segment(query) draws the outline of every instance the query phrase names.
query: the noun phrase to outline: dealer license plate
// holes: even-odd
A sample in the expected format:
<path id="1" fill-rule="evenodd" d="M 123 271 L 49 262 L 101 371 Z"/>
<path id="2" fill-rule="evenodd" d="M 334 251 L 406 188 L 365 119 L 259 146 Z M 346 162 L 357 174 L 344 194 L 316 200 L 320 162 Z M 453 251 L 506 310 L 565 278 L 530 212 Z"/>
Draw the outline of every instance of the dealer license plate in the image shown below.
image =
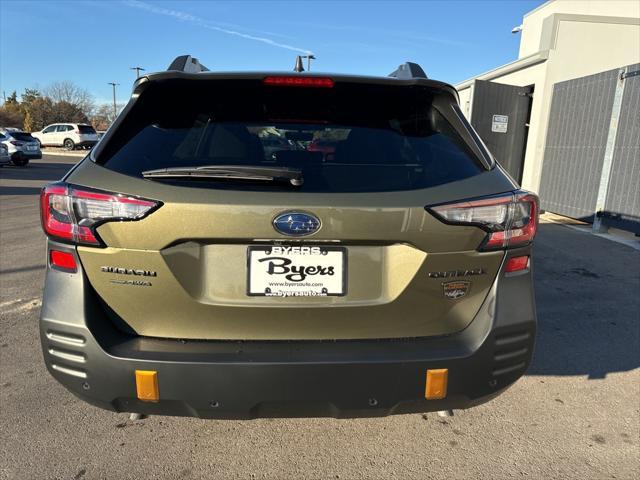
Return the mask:
<path id="1" fill-rule="evenodd" d="M 295 297 L 306 296 L 311 297 L 324 296 L 342 296 L 346 294 L 347 267 L 347 251 L 345 247 L 325 246 L 265 246 L 248 246 L 248 295 L 257 296 Z"/>

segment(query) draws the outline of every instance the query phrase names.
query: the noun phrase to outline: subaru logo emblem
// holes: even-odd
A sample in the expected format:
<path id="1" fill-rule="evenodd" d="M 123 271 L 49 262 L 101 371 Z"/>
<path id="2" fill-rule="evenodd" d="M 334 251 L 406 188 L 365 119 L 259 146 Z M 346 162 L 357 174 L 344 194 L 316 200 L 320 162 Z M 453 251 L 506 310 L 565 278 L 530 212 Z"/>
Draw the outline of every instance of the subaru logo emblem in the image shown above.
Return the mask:
<path id="1" fill-rule="evenodd" d="M 285 212 L 275 217 L 273 224 L 275 230 L 284 235 L 291 236 L 303 236 L 312 234 L 320 229 L 321 223 L 319 219 L 315 216 L 310 214 L 298 212 Z"/>

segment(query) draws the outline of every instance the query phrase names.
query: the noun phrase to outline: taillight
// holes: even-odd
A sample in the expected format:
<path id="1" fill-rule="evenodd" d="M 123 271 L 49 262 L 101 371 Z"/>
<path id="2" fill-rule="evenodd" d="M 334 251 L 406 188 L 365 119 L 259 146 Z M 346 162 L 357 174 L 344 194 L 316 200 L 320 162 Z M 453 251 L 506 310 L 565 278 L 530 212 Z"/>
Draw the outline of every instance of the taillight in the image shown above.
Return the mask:
<path id="1" fill-rule="evenodd" d="M 437 218 L 446 223 L 450 224 L 478 226 L 488 232 L 487 236 L 478 250 L 492 250 L 517 247 L 531 243 L 536 233 L 538 222 L 539 204 L 538 198 L 535 194 L 523 191 L 512 193 L 492 197 L 476 199 L 444 205 L 440 205 L 428 208 Z"/>
<path id="2" fill-rule="evenodd" d="M 54 239 L 77 244 L 97 246 L 102 244 L 95 231 L 96 227 L 105 222 L 114 221 L 139 220 L 161 205 L 159 202 L 118 194 L 86 189 L 63 183 L 54 183 L 44 187 L 41 193 L 41 216 L 43 228 L 46 234 Z"/>
<path id="3" fill-rule="evenodd" d="M 11 144 L 15 146 L 21 146 L 25 143 L 18 141 L 13 140 L 9 142 L 11 143 Z"/>
<path id="4" fill-rule="evenodd" d="M 331 88 L 334 86 L 334 82 L 331 78 L 323 77 L 288 76 L 268 76 L 263 79 L 263 84 L 277 86 L 311 87 L 322 88 Z"/>

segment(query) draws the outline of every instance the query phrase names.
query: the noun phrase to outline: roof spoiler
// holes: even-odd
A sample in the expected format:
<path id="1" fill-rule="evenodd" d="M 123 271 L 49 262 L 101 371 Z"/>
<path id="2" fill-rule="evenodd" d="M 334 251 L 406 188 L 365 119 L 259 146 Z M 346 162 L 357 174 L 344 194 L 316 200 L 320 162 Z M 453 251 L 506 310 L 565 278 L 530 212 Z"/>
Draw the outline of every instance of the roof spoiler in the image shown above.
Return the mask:
<path id="1" fill-rule="evenodd" d="M 169 66 L 167 70 L 172 71 L 180 71 L 186 73 L 195 73 L 206 72 L 210 70 L 200 63 L 197 58 L 195 58 L 189 55 L 183 55 L 175 58 Z"/>
<path id="2" fill-rule="evenodd" d="M 195 58 L 189 55 L 183 55 L 175 58 L 168 68 L 167 71 L 180 71 L 186 73 L 197 73 L 210 71 L 209 69 L 200 63 L 197 58 Z M 388 75 L 390 77 L 402 80 L 407 80 L 419 78 L 426 79 L 428 78 L 421 66 L 416 63 L 410 62 L 406 62 L 400 65 L 399 65 L 397 69 Z M 301 64 L 301 58 L 299 62 L 295 65 Z"/>
<path id="3" fill-rule="evenodd" d="M 399 65 L 397 69 L 387 76 L 403 80 L 408 80 L 417 78 L 421 78 L 426 79 L 428 78 L 421 66 L 416 63 L 410 62 L 406 62 L 406 63 Z"/>

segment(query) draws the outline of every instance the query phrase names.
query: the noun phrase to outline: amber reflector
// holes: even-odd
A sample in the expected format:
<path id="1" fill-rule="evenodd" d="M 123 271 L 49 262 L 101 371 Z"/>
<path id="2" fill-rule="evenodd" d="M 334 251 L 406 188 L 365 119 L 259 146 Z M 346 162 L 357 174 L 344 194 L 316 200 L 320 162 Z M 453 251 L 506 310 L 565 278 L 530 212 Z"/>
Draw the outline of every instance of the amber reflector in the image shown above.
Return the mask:
<path id="1" fill-rule="evenodd" d="M 136 380 L 137 398 L 143 401 L 155 402 L 159 401 L 159 394 L 157 372 L 155 371 L 150 371 L 136 370 L 135 373 Z"/>
<path id="2" fill-rule="evenodd" d="M 426 374 L 426 381 L 425 398 L 429 400 L 442 399 L 446 397 L 447 393 L 448 373 L 448 369 L 429 369 Z"/>

